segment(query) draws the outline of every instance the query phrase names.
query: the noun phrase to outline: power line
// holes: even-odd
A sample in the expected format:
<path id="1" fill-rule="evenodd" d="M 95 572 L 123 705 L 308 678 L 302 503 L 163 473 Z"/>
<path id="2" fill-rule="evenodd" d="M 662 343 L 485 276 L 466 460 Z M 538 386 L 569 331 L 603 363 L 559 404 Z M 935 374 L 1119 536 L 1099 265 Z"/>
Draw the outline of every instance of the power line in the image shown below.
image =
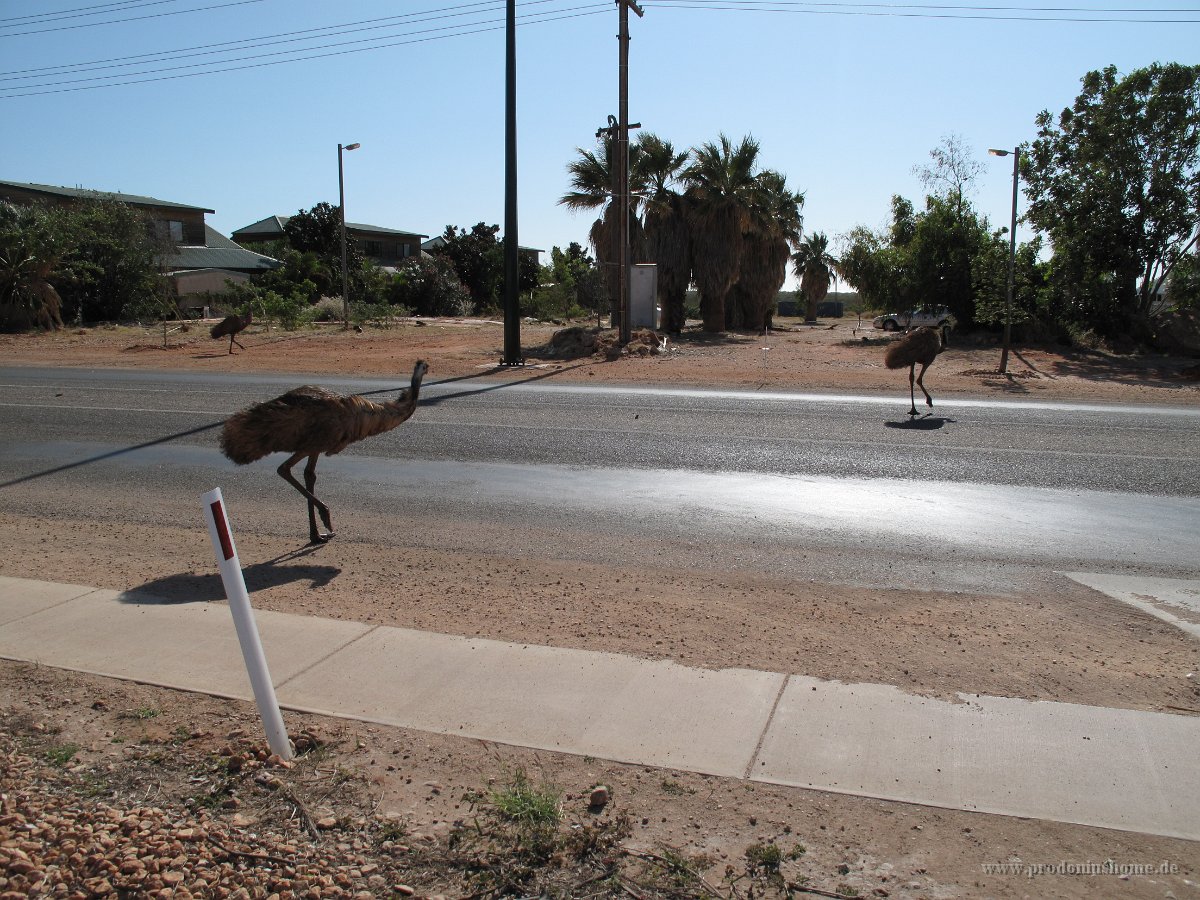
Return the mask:
<path id="1" fill-rule="evenodd" d="M 106 21 L 66 25 L 29 31 L 0 34 L 0 37 L 18 37 L 73 30 L 159 18 L 240 6 L 263 2 L 263 0 L 232 0 L 228 2 L 206 6 L 144 15 Z M 18 25 L 1 26 L 2 27 L 23 27 Z"/>
<path id="2" fill-rule="evenodd" d="M 230 58 L 203 63 L 195 63 L 183 65 L 171 65 L 160 68 L 152 68 L 132 74 L 140 76 L 169 72 L 177 72 L 192 69 L 263 60 L 300 53 L 310 53 L 314 51 L 346 47 L 389 40 L 389 35 L 350 41 L 343 41 L 303 48 L 262 53 Z M 444 26 L 415 31 L 407 32 L 403 36 L 429 35 L 441 31 L 456 31 L 478 25 L 494 24 L 498 19 Z M 119 75 L 100 75 L 57 81 L 46 81 L 35 86 L 39 88 L 103 81 L 123 77 Z M 607 8 L 606 4 L 594 3 L 589 6 L 579 7 L 555 11 L 562 13 Z M 549 13 L 535 13 L 524 17 L 528 19 L 540 15 L 549 15 Z M 19 86 L 10 88 L 0 87 L 0 91 L 23 89 Z M 379 49 L 379 47 L 363 47 L 359 49 Z M 231 71 L 230 67 L 214 71 Z M 296 61 L 298 60 L 280 60 L 280 62 Z M 197 72 L 193 74 L 209 74 L 205 72 Z M 389 43 L 381 46 L 394 46 Z"/>
<path id="3" fill-rule="evenodd" d="M 647 0 L 647 6 L 662 9 L 681 9 L 821 15 L 973 20 L 1084 23 L 1182 24 L 1200 24 L 1200 19 L 1158 18 L 1138 18 L 1092 15 L 1102 13 L 1115 13 L 1144 16 L 1148 13 L 1193 15 L 1200 14 L 1200 9 L 1101 9 L 1078 7 L 1015 7 L 924 5 L 913 4 L 806 2 L 799 0 Z M 1047 15 L 1002 15 L 1009 12 L 1022 13 L 1039 12 Z M 1070 16 L 1050 15 L 1062 12 L 1076 12 L 1086 15 Z"/>
<path id="4" fill-rule="evenodd" d="M 86 7 L 20 16 L 0 18 L 0 27 L 18 27 L 7 23 L 30 24 L 35 20 L 57 20 L 82 17 L 89 15 L 100 15 L 112 12 L 123 12 L 131 9 L 177 2 L 182 0 L 119 0 L 119 2 L 113 2 Z M 125 9 L 114 9 L 114 7 L 125 7 Z"/>
<path id="5" fill-rule="evenodd" d="M 504 0 L 480 0 L 476 2 L 409 13 L 179 49 L 0 73 L 0 81 L 34 81 L 38 83 L 0 87 L 0 100 L 156 82 L 313 60 L 484 33 L 502 28 L 501 19 L 489 19 L 366 38 L 225 58 L 118 74 L 96 75 L 52 81 L 46 79 L 111 69 L 152 66 L 156 64 L 313 41 L 363 32 L 384 31 L 445 19 L 487 14 L 506 5 Z M 1033 21 L 1042 22 L 1139 22 L 1200 24 L 1200 19 L 1048 18 L 1041 16 L 981 15 L 985 13 L 1070 13 L 1094 14 L 1200 13 L 1196 10 L 1132 9 L 1097 10 L 1091 7 L 1037 6 L 1007 7 L 1002 6 L 845 2 L 812 2 L 808 0 L 647 0 L 647 4 L 663 9 L 806 14 Z M 522 25 L 557 21 L 599 14 L 610 7 L 605 1 L 583 5 L 522 14 Z M 126 0 L 81 10 L 137 5 L 143 7 L 176 0 Z M 527 0 L 521 7 L 544 5 L 558 0 Z M 209 6 L 175 12 L 194 12 L 221 7 Z M 242 0 L 225 6 L 262 1 Z"/>
<path id="6" fill-rule="evenodd" d="M 478 7 L 504 8 L 504 0 L 479 2 L 394 16 L 383 17 L 320 27 L 177 49 L 76 63 L 0 72 L 0 80 L 26 80 L 38 76 L 27 73 L 42 73 L 40 77 L 48 77 L 52 74 L 67 74 L 67 70 L 92 71 L 148 64 L 157 58 L 168 57 L 172 60 L 185 59 L 230 52 L 236 49 L 252 49 L 367 31 L 398 27 L 402 24 L 409 24 L 483 13 L 489 11 Z M 531 0 L 522 6 L 541 5 L 557 0 Z"/>
<path id="7" fill-rule="evenodd" d="M 505 24 L 493 24 L 488 22 L 459 25 L 460 30 L 452 33 L 399 40 L 380 44 L 376 46 L 337 50 L 285 59 L 213 68 L 202 72 L 139 78 L 102 84 L 86 84 L 74 87 L 60 87 L 42 90 L 43 85 L 4 89 L 0 90 L 21 90 L 25 92 L 0 96 L 0 101 L 25 97 L 74 92 L 174 80 L 212 74 L 261 68 L 289 63 L 328 58 L 394 47 L 479 34 L 503 29 Z M 608 12 L 611 6 L 605 2 L 588 7 L 578 7 L 587 11 L 556 15 L 554 11 L 532 14 L 541 17 L 520 23 L 523 25 L 541 24 L 596 15 Z M 98 76 L 87 81 L 101 81 L 122 76 Z M 232 60 L 215 61 L 209 65 L 219 66 Z M 292 52 L 305 53 L 309 50 L 298 50 Z"/>

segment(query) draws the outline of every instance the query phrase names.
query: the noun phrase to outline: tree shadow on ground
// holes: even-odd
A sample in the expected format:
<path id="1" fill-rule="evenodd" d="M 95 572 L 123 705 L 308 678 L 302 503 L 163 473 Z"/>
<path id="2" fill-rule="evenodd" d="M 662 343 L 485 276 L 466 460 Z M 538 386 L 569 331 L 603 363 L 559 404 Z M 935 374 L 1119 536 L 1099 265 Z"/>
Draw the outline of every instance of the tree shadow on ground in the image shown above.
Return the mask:
<path id="1" fill-rule="evenodd" d="M 433 406 L 453 399 L 493 392 L 554 377 L 580 367 L 582 364 L 561 367 L 552 371 L 541 372 L 530 377 L 490 384 L 477 388 L 449 393 L 435 397 L 425 397 L 418 400 L 418 406 Z M 442 385 L 480 378 L 500 372 L 520 371 L 521 370 L 498 365 L 481 372 L 431 381 L 430 385 Z M 365 392 L 358 395 L 365 397 L 396 394 L 401 388 L 391 387 Z"/>
<path id="2" fill-rule="evenodd" d="M 220 574 L 215 572 L 210 574 L 181 573 L 158 578 L 124 592 L 119 598 L 121 602 L 145 604 L 171 604 L 195 602 L 212 602 L 227 599 Z M 307 582 L 313 588 L 326 586 L 343 571 L 336 566 L 297 563 L 293 562 L 319 549 L 311 546 L 284 554 L 271 560 L 243 567 L 243 574 L 247 588 L 250 593 L 297 582 Z"/>
<path id="3" fill-rule="evenodd" d="M 1073 350 L 1062 354 L 1062 358 L 1052 365 L 1049 377 L 1074 377 L 1090 381 L 1159 388 L 1178 388 L 1189 385 L 1189 378 L 1183 374 L 1184 370 L 1196 364 L 1196 360 L 1188 357 L 1159 355 L 1119 356 L 1098 351 Z"/>
<path id="4" fill-rule="evenodd" d="M 850 337 L 839 342 L 840 346 L 849 347 L 875 348 L 887 345 L 898 339 L 899 335 L 877 336 L 879 335 L 863 335 L 856 339 Z"/>

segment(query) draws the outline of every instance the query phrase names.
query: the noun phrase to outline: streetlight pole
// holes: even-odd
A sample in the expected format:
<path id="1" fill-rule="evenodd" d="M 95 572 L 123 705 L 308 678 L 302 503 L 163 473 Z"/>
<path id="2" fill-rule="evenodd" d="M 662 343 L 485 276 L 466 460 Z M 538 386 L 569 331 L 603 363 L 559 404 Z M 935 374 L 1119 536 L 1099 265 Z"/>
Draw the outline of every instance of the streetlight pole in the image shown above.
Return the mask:
<path id="1" fill-rule="evenodd" d="M 338 148 L 339 209 L 341 240 L 342 295 L 343 303 L 343 330 L 348 330 L 349 326 L 348 311 L 348 261 L 344 193 L 343 162 L 343 151 L 351 151 L 357 149 L 361 146 L 358 142 L 343 146 L 340 142 Z"/>
<path id="2" fill-rule="evenodd" d="M 1014 289 L 1015 269 L 1015 253 L 1016 241 L 1015 232 L 1017 216 L 1020 150 L 1018 146 L 1013 151 L 993 149 L 989 149 L 989 154 L 1001 157 L 1010 155 L 1014 156 L 1013 175 L 1013 187 L 1010 230 L 1010 252 L 1004 325 L 1001 360 L 999 367 L 999 374 L 1006 374 L 1011 341 L 1011 313 Z"/>

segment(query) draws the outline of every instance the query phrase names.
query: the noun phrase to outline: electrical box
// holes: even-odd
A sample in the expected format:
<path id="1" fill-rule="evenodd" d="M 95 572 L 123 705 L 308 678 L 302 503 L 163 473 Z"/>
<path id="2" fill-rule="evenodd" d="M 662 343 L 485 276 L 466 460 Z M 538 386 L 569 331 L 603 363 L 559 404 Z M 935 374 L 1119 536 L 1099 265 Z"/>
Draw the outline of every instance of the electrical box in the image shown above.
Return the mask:
<path id="1" fill-rule="evenodd" d="M 630 284 L 630 325 L 631 329 L 647 328 L 657 330 L 659 326 L 659 311 L 657 303 L 657 265 L 653 263 L 636 264 L 631 267 Z"/>

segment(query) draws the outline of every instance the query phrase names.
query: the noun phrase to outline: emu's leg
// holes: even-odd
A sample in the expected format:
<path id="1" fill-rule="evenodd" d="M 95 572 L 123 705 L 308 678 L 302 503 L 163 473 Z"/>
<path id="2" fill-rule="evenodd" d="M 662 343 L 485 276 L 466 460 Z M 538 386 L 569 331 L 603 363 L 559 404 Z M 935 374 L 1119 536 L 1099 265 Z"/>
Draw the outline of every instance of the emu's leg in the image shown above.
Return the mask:
<path id="1" fill-rule="evenodd" d="M 228 351 L 230 355 L 232 355 L 233 349 L 234 340 L 234 336 L 232 333 L 230 336 L 231 339 L 229 349 Z"/>
<path id="2" fill-rule="evenodd" d="M 310 535 L 313 543 L 328 541 L 335 536 L 332 530 L 330 515 L 328 508 L 317 500 L 315 504 L 310 500 L 309 507 Z M 305 483 L 310 495 L 315 496 L 314 492 L 316 481 L 315 469 L 319 453 L 311 454 L 304 471 Z M 314 517 L 314 504 L 318 509 L 326 529 L 326 534 L 319 536 Z"/>
<path id="3" fill-rule="evenodd" d="M 915 405 L 915 391 L 914 384 L 915 362 L 910 367 L 910 396 L 911 406 L 909 415 L 916 416 L 917 412 Z"/>
<path id="4" fill-rule="evenodd" d="M 916 379 L 916 383 L 920 386 L 926 398 L 926 402 L 928 407 L 932 408 L 933 404 L 932 398 L 926 389 L 923 383 L 923 376 L 929 364 L 927 361 L 926 363 L 922 363 L 921 370 Z M 915 414 L 915 401 L 914 399 L 913 409 Z"/>
<path id="5" fill-rule="evenodd" d="M 230 352 L 232 352 L 232 343 L 236 343 L 239 348 L 245 350 L 245 347 L 242 345 L 231 335 L 231 347 Z"/>
<path id="6" fill-rule="evenodd" d="M 318 511 L 328 528 L 330 520 L 328 508 L 313 494 L 311 489 L 315 484 L 315 466 L 317 454 L 295 453 L 277 468 L 277 472 L 283 478 L 308 500 L 310 528 L 310 543 L 323 543 L 334 535 L 321 536 L 317 528 L 314 515 L 314 508 Z M 292 468 L 299 460 L 309 455 L 309 462 L 305 470 L 305 479 L 310 481 L 310 485 L 307 489 L 297 481 L 292 472 Z"/>

